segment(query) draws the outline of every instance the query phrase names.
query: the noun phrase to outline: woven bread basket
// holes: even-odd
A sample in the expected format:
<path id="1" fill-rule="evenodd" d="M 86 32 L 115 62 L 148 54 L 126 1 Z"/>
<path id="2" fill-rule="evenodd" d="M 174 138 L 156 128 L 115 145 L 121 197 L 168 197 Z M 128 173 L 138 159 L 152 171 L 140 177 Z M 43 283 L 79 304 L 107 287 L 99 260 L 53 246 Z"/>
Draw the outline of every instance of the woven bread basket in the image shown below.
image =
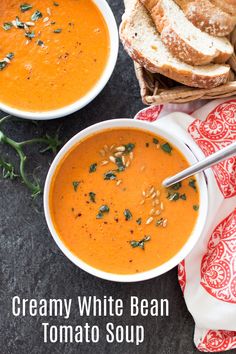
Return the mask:
<path id="1" fill-rule="evenodd" d="M 181 84 L 162 75 L 157 73 L 153 74 L 134 61 L 135 72 L 140 86 L 140 91 L 143 103 L 149 105 L 168 103 L 184 103 L 200 99 L 211 99 L 231 96 L 236 94 L 236 56 L 235 52 L 236 44 L 236 28 L 231 34 L 229 39 L 234 47 L 234 53 L 228 62 L 231 68 L 229 80 L 226 84 L 210 89 L 201 89 L 189 87 Z"/>

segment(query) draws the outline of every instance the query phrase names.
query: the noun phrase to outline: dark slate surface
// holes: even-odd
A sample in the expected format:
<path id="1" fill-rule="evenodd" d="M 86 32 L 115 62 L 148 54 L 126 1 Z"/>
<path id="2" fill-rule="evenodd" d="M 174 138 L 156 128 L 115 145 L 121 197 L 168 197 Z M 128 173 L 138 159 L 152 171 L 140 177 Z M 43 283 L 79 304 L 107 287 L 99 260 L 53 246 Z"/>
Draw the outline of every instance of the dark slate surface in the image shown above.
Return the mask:
<path id="1" fill-rule="evenodd" d="M 89 353 L 133 353 L 188 354 L 197 353 L 192 341 L 194 324 L 192 319 L 186 308 L 177 280 L 177 270 L 175 269 L 160 277 L 149 281 L 132 284 L 120 284 L 101 280 L 94 277 L 77 268 L 63 255 L 55 244 L 50 235 L 45 222 L 42 206 L 42 197 L 38 198 L 36 202 L 32 201 L 25 186 L 19 183 L 0 179 L 0 242 L 1 256 L 0 279 L 1 283 L 0 290 L 0 350 L 1 354 L 16 354 Z M 25 298 L 72 298 L 75 302 L 78 295 L 95 295 L 101 298 L 105 295 L 123 299 L 126 306 L 130 295 L 136 295 L 140 298 L 168 298 L 170 302 L 170 318 L 137 317 L 132 319 L 127 312 L 122 318 L 114 319 L 115 324 L 141 324 L 145 326 L 146 336 L 145 343 L 137 347 L 131 344 L 107 344 L 103 338 L 98 344 L 44 344 L 42 338 L 42 331 L 41 322 L 48 321 L 52 324 L 84 324 L 88 321 L 91 325 L 98 324 L 102 329 L 107 321 L 112 319 L 102 318 L 79 318 L 74 310 L 69 322 L 59 318 L 43 319 L 35 317 L 14 318 L 11 313 L 11 299 L 15 294 Z M 119 59 L 114 73 L 109 83 L 100 95 L 87 107 L 69 117 L 55 121 L 43 122 L 38 125 L 23 121 L 6 123 L 4 129 L 8 134 L 18 140 L 24 140 L 48 132 L 53 134 L 59 126 L 64 142 L 80 130 L 94 123 L 104 120 L 119 117 L 132 117 L 142 106 L 131 60 L 120 46 Z M 43 183 L 52 158 L 51 154 L 39 155 L 36 147 L 31 147 L 28 153 L 30 157 L 29 163 L 30 171 L 34 170 L 37 175 Z M 124 7 L 118 0 L 109 0 L 116 17 L 119 24 Z M 1 147 L 7 157 L 15 161 L 16 157 L 12 151 L 6 150 Z"/>

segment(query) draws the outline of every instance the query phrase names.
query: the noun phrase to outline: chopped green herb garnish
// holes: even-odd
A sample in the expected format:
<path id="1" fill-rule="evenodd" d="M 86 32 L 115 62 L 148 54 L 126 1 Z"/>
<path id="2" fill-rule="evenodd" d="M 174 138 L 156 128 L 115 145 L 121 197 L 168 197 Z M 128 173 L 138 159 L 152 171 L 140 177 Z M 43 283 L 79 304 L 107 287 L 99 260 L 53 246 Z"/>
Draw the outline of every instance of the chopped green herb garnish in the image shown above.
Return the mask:
<path id="1" fill-rule="evenodd" d="M 16 16 L 15 23 L 18 28 L 24 28 L 24 23 L 20 21 L 18 16 Z"/>
<path id="2" fill-rule="evenodd" d="M 180 199 L 185 200 L 187 199 L 186 194 L 181 194 L 178 192 L 168 191 L 167 198 L 168 199 L 171 201 L 176 201 Z"/>
<path id="3" fill-rule="evenodd" d="M 7 65 L 7 63 L 3 60 L 1 61 L 0 62 L 0 71 L 2 71 Z"/>
<path id="4" fill-rule="evenodd" d="M 102 205 L 99 209 L 100 212 L 104 213 L 109 212 L 110 209 L 109 208 L 107 205 Z"/>
<path id="5" fill-rule="evenodd" d="M 169 199 L 171 201 L 175 201 L 179 199 L 180 195 L 178 192 L 168 192 L 167 199 Z"/>
<path id="6" fill-rule="evenodd" d="M 142 221 L 141 217 L 137 219 L 136 222 L 138 225 L 141 225 Z"/>
<path id="7" fill-rule="evenodd" d="M 190 179 L 189 183 L 190 184 L 188 185 L 196 191 L 197 189 L 196 184 L 196 180 L 194 179 Z"/>
<path id="8" fill-rule="evenodd" d="M 89 197 L 91 202 L 95 203 L 96 201 L 95 202 L 96 194 L 93 192 L 89 192 Z"/>
<path id="9" fill-rule="evenodd" d="M 99 209 L 99 211 L 96 217 L 98 219 L 99 219 L 103 218 L 104 214 L 104 213 L 108 213 L 110 210 L 108 206 L 106 205 L 102 205 Z"/>
<path id="10" fill-rule="evenodd" d="M 54 2 L 53 5 L 57 7 L 58 5 L 59 7 L 59 3 L 58 2 Z"/>
<path id="11" fill-rule="evenodd" d="M 159 145 L 159 140 L 157 138 L 153 138 L 153 143 L 157 145 L 158 143 Z"/>
<path id="12" fill-rule="evenodd" d="M 51 25 L 55 25 L 56 23 L 57 22 L 53 21 L 52 20 Z"/>
<path id="13" fill-rule="evenodd" d="M 31 17 L 32 22 L 33 21 L 36 21 L 44 16 L 43 15 L 39 10 L 36 10 Z"/>
<path id="14" fill-rule="evenodd" d="M 161 226 L 163 224 L 164 218 L 161 218 L 156 221 L 156 226 Z"/>
<path id="15" fill-rule="evenodd" d="M 167 153 L 170 154 L 171 154 L 172 148 L 169 143 L 165 143 L 161 145 L 162 150 Z"/>
<path id="16" fill-rule="evenodd" d="M 0 71 L 2 71 L 8 64 L 8 60 L 12 60 L 14 56 L 14 53 L 11 52 L 7 54 L 5 59 L 0 61 Z"/>
<path id="17" fill-rule="evenodd" d="M 52 32 L 56 33 L 61 33 L 62 31 L 62 29 L 57 29 Z"/>
<path id="18" fill-rule="evenodd" d="M 116 179 L 116 175 L 113 171 L 109 171 L 105 173 L 104 173 L 103 177 L 104 175 L 104 180 L 112 180 Z"/>
<path id="19" fill-rule="evenodd" d="M 125 170 L 125 165 L 124 165 L 121 157 L 117 157 L 115 160 L 116 162 L 117 168 L 118 166 L 118 171 L 120 172 Z"/>
<path id="20" fill-rule="evenodd" d="M 35 37 L 35 32 L 33 31 L 31 32 L 25 32 L 25 36 L 31 40 L 32 39 Z"/>
<path id="21" fill-rule="evenodd" d="M 199 205 L 193 205 L 193 209 L 196 211 L 200 210 L 199 209 Z"/>
<path id="22" fill-rule="evenodd" d="M 10 30 L 13 26 L 14 25 L 10 22 L 5 22 L 2 27 L 4 27 L 2 28 L 6 31 Z"/>
<path id="23" fill-rule="evenodd" d="M 72 184 L 75 192 L 77 192 L 78 187 L 80 183 L 79 181 L 73 181 Z"/>
<path id="24" fill-rule="evenodd" d="M 129 144 L 124 145 L 125 149 L 125 153 L 131 153 L 129 152 L 133 151 L 134 147 L 135 149 L 135 144 L 131 143 L 127 143 Z"/>
<path id="25" fill-rule="evenodd" d="M 171 187 L 173 190 L 177 190 L 181 188 L 182 186 L 181 182 L 178 182 Z"/>
<path id="26" fill-rule="evenodd" d="M 145 236 L 142 240 L 138 241 L 132 240 L 131 242 L 130 240 L 130 244 L 133 248 L 137 248 L 138 247 L 144 250 L 145 241 L 146 242 L 147 242 L 151 240 L 151 237 L 149 236 Z"/>
<path id="27" fill-rule="evenodd" d="M 6 57 L 7 58 L 10 60 L 12 60 L 14 57 L 14 53 L 11 52 L 7 54 Z"/>
<path id="28" fill-rule="evenodd" d="M 132 218 L 132 214 L 129 209 L 125 209 L 124 212 L 125 220 L 127 221 L 131 219 Z"/>
<path id="29" fill-rule="evenodd" d="M 31 9 L 32 9 L 33 6 L 29 4 L 25 3 L 21 5 L 20 4 L 20 8 L 21 12 L 25 12 Z"/>
<path id="30" fill-rule="evenodd" d="M 89 172 L 90 173 L 96 172 L 97 168 L 97 163 L 94 163 L 90 165 Z"/>
<path id="31" fill-rule="evenodd" d="M 37 40 L 37 45 L 40 46 L 44 46 L 44 42 L 41 40 Z"/>

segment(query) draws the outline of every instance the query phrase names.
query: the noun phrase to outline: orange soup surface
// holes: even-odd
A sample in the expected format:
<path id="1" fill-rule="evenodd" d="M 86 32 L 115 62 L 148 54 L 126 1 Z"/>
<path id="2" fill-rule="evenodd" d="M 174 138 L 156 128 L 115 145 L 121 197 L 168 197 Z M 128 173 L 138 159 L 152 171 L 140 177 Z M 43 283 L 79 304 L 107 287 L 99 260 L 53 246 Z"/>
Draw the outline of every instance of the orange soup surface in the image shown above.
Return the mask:
<path id="1" fill-rule="evenodd" d="M 82 97 L 94 86 L 101 76 L 107 62 L 109 51 L 109 34 L 104 18 L 94 3 L 90 0 L 60 0 L 56 1 L 50 0 L 30 0 L 26 2 L 17 0 L 0 0 L 0 101 L 12 107 L 28 111 L 45 111 L 57 109 L 73 103 Z"/>
<path id="2" fill-rule="evenodd" d="M 173 146 L 159 137 L 140 130 L 126 129 L 115 129 L 101 132 L 89 137 L 81 142 L 68 153 L 58 167 L 53 178 L 50 194 L 50 206 L 51 214 L 55 228 L 63 242 L 70 251 L 91 266 L 104 271 L 117 274 L 132 274 L 152 269 L 164 263 L 174 256 L 187 241 L 195 225 L 198 214 L 199 200 L 198 188 L 195 178 L 190 178 L 168 189 L 162 188 L 161 183 L 163 179 L 187 167 L 188 163 L 181 153 Z"/>

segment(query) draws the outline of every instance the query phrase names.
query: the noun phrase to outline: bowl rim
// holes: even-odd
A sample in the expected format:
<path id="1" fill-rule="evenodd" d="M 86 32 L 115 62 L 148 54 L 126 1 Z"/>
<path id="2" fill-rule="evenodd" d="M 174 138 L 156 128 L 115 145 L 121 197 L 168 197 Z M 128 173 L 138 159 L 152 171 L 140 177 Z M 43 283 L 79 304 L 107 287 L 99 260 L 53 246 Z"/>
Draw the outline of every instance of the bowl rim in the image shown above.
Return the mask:
<path id="1" fill-rule="evenodd" d="M 119 282 L 134 282 L 146 280 L 159 276 L 167 272 L 179 264 L 190 252 L 198 241 L 201 235 L 207 219 L 208 211 L 208 194 L 207 185 L 204 173 L 199 173 L 196 177 L 199 187 L 200 206 L 197 220 L 193 230 L 187 241 L 179 251 L 169 260 L 163 264 L 157 267 L 147 271 L 135 274 L 115 274 L 106 272 L 98 269 L 86 263 L 72 253 L 60 238 L 54 227 L 51 216 L 49 205 L 49 195 L 52 179 L 58 165 L 67 153 L 82 140 L 92 135 L 105 130 L 120 128 L 132 128 L 150 132 L 161 136 L 179 149 L 188 161 L 190 163 L 197 162 L 197 158 L 192 149 L 190 149 L 188 145 L 181 141 L 173 135 L 167 132 L 163 127 L 159 127 L 155 124 L 151 124 L 146 122 L 130 119 L 115 119 L 101 122 L 93 125 L 81 131 L 71 138 L 58 153 L 51 165 L 46 179 L 44 193 L 44 211 L 47 224 L 51 234 L 54 240 L 65 256 L 77 266 L 87 272 L 97 277 L 107 280 Z"/>
<path id="2" fill-rule="evenodd" d="M 106 0 L 92 0 L 97 7 L 101 13 L 104 19 L 107 26 L 109 35 L 110 43 L 110 48 L 108 57 L 107 62 L 99 79 L 91 89 L 82 97 L 73 103 L 63 107 L 53 110 L 38 112 L 40 111 L 25 111 L 8 105 L 0 101 L 0 110 L 12 115 L 18 117 L 26 119 L 41 120 L 48 120 L 60 118 L 71 114 L 81 109 L 87 105 L 96 98 L 106 85 L 108 82 L 114 70 L 117 60 L 119 48 L 119 40 L 118 29 L 116 21 L 113 13 L 109 5 Z"/>

